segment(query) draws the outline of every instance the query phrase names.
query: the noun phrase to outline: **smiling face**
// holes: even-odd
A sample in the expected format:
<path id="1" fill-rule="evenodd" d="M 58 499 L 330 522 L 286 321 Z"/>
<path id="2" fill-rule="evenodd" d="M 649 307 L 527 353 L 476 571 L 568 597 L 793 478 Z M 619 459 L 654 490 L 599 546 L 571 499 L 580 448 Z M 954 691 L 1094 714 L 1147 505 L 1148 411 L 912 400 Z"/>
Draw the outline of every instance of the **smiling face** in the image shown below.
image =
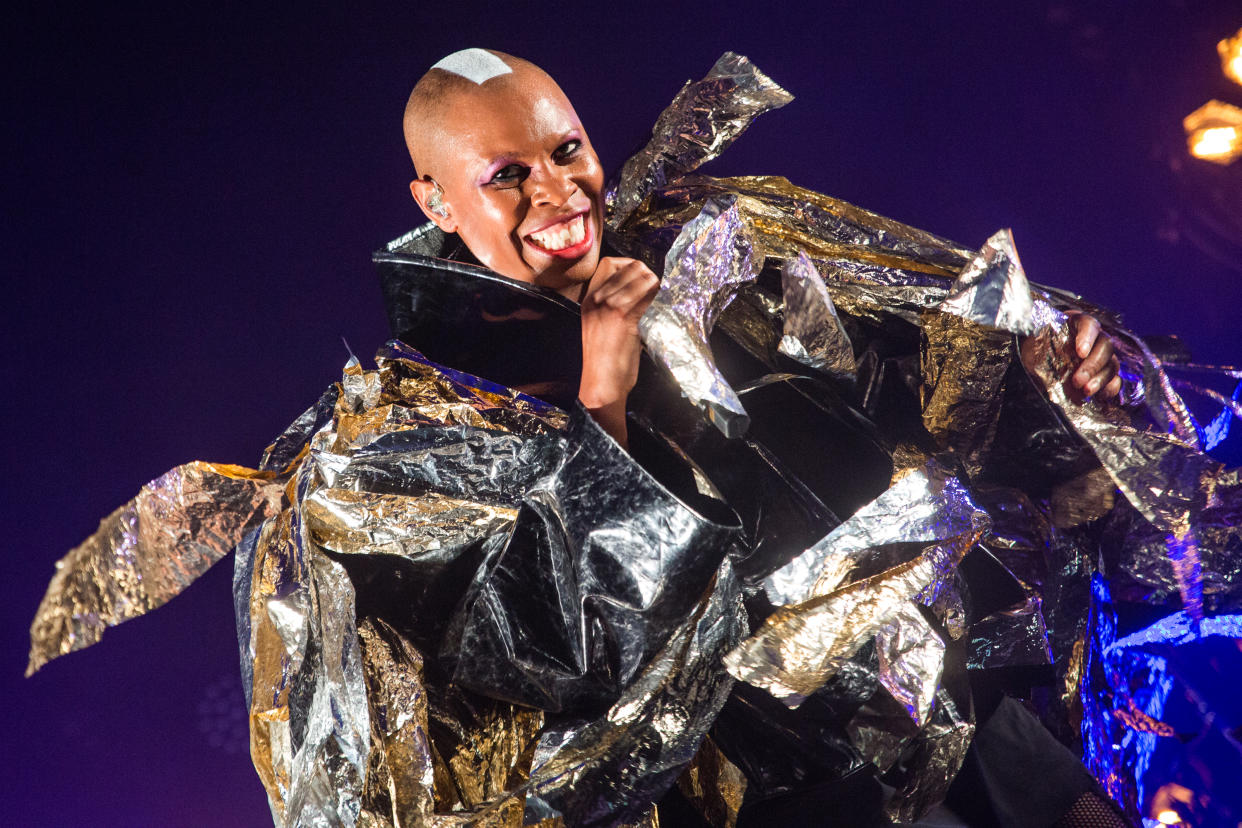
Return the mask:
<path id="1" fill-rule="evenodd" d="M 456 232 L 481 263 L 504 276 L 550 288 L 576 300 L 598 265 L 602 224 L 603 171 L 587 136 L 567 98 L 551 78 L 534 66 L 517 64 L 513 71 L 478 84 L 454 84 L 448 100 L 440 102 L 433 129 L 424 130 L 422 143 L 412 140 L 410 148 L 421 177 L 410 185 L 413 194 L 430 218 L 446 231 Z M 431 201 L 436 185 L 442 189 L 440 211 Z"/>

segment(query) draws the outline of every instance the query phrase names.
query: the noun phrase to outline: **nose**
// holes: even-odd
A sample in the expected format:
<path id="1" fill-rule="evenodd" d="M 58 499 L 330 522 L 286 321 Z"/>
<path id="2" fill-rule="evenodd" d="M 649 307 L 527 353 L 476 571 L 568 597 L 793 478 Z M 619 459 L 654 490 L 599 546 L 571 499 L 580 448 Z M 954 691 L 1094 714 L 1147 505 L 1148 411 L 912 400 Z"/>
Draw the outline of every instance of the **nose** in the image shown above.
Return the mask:
<path id="1" fill-rule="evenodd" d="M 529 191 L 529 196 L 533 205 L 558 207 L 565 203 L 577 189 L 577 184 L 573 181 L 569 167 L 553 163 L 544 163 L 532 168 L 526 180 Z"/>

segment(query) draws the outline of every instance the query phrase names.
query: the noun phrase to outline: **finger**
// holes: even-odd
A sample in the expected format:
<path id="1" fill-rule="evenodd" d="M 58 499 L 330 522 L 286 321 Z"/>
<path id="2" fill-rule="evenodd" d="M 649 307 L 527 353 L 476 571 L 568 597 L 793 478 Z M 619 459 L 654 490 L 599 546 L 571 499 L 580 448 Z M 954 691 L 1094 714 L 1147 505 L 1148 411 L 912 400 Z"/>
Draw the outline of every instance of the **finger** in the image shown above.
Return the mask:
<path id="1" fill-rule="evenodd" d="M 1120 375 L 1115 375 L 1104 387 L 1102 395 L 1105 399 L 1117 398 L 1120 394 L 1122 385 L 1122 381 Z"/>
<path id="2" fill-rule="evenodd" d="M 631 260 L 626 260 L 625 264 L 618 268 L 599 289 L 605 297 L 619 291 L 624 290 L 636 280 L 658 283 L 654 275 L 646 266 L 639 262 Z"/>
<path id="3" fill-rule="evenodd" d="M 1113 348 L 1111 340 L 1105 335 L 1097 339 L 1093 348 L 1076 370 L 1074 380 L 1076 385 L 1086 388 L 1090 380 L 1105 369 L 1113 359 Z"/>
<path id="4" fill-rule="evenodd" d="M 611 298 L 615 296 L 619 291 L 624 290 L 626 286 L 635 276 L 630 268 L 620 268 L 610 275 L 598 288 L 595 293 L 595 299 L 600 304 L 608 304 Z"/>
<path id="5" fill-rule="evenodd" d="M 1087 385 L 1086 390 L 1088 394 L 1093 394 L 1102 388 L 1104 388 L 1115 379 L 1119 379 L 1119 363 L 1114 355 L 1105 366 L 1091 378 Z"/>
<path id="6" fill-rule="evenodd" d="M 630 276 L 611 293 L 607 300 L 610 307 L 627 311 L 644 302 L 650 300 L 658 289 L 659 283 L 649 272 L 639 272 Z"/>
<path id="7" fill-rule="evenodd" d="M 1084 314 L 1075 317 L 1076 323 L 1076 330 L 1075 339 L 1077 355 L 1081 358 L 1086 358 L 1090 353 L 1100 333 L 1100 326 L 1098 321 L 1092 316 Z"/>

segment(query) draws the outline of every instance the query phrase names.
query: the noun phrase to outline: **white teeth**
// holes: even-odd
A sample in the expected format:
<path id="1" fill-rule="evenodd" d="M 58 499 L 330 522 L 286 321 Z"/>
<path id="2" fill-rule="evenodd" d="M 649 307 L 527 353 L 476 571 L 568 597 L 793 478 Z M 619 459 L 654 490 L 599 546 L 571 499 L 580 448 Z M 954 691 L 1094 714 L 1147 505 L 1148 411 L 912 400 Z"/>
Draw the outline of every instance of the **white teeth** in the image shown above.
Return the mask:
<path id="1" fill-rule="evenodd" d="M 540 247 L 551 252 L 562 250 L 573 246 L 582 242 L 585 237 L 585 226 L 583 216 L 579 215 L 568 222 L 558 224 L 551 228 L 530 234 L 530 238 Z"/>

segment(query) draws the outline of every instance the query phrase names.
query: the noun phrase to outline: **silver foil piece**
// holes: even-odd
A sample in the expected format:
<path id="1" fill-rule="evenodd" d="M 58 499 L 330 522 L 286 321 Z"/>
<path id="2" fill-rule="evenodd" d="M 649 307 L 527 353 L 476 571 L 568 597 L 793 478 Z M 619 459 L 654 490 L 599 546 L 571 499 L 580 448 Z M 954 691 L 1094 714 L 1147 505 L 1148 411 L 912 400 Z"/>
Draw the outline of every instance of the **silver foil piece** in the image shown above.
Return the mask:
<path id="1" fill-rule="evenodd" d="M 875 642 L 879 663 L 878 680 L 917 725 L 927 724 L 942 675 L 946 645 L 913 603 L 908 602 L 899 607 L 876 633 Z"/>
<path id="2" fill-rule="evenodd" d="M 1042 296 L 1033 299 L 1007 230 L 994 235 L 955 284 L 953 292 L 940 309 L 1015 334 L 1039 333 L 1026 343 L 1036 373 L 1051 400 L 1092 450 L 1120 490 L 1141 514 L 1166 536 L 1166 548 L 1184 605 L 1194 617 L 1204 617 L 1202 559 L 1196 526 L 1208 505 L 1239 498 L 1236 474 L 1224 474 L 1222 465 L 1199 451 L 1192 432 L 1184 425 L 1189 416 L 1156 358 L 1135 336 L 1110 326 L 1105 331 L 1142 361 L 1150 411 L 1157 422 L 1167 424 L 1168 433 L 1139 430 L 1117 408 L 1094 399 L 1072 400 L 1066 385 L 1076 365 L 1067 317 Z"/>
<path id="3" fill-rule="evenodd" d="M 646 146 L 626 162 L 617 181 L 611 184 L 606 195 L 607 223 L 614 229 L 620 226 L 652 191 L 692 171 L 720 154 L 761 114 L 789 103 L 794 98 L 756 68 L 746 57 L 726 51 L 702 80 L 686 83 L 658 119 Z"/>
<path id="4" fill-rule="evenodd" d="M 273 474 L 227 465 L 193 461 L 173 469 L 144 486 L 135 498 L 103 520 L 94 534 L 56 563 L 56 571 L 32 623 L 28 677 L 53 658 L 97 643 L 107 628 L 147 613 L 175 597 L 234 547 L 242 536 L 280 509 L 282 485 Z"/>
<path id="5" fill-rule="evenodd" d="M 248 677 L 252 757 L 268 794 L 274 821 L 279 825 L 355 826 L 362 811 L 363 787 L 370 755 L 371 724 L 354 615 L 354 589 L 343 568 L 317 550 L 309 539 L 297 505 L 314 483 L 314 466 L 304 461 L 297 474 L 297 502 L 265 526 L 254 544 L 239 545 L 236 559 L 235 606 L 246 615 L 239 618 L 239 632 L 243 632 L 243 674 Z"/>
<path id="6" fill-rule="evenodd" d="M 958 562 L 990 526 L 986 513 L 976 507 L 958 481 L 932 463 L 924 469 L 913 471 L 806 552 L 765 580 L 764 589 L 777 609 L 752 636 L 724 657 L 727 668 L 737 679 L 762 688 L 794 708 L 826 683 L 863 644 L 875 636 L 881 659 L 880 680 L 918 724 L 926 721 L 943 667 L 944 644 L 914 604 L 934 605 L 951 585 Z"/>
<path id="7" fill-rule="evenodd" d="M 766 578 L 762 584 L 768 598 L 776 607 L 796 603 L 830 592 L 846 582 L 858 569 L 873 569 L 884 564 L 886 547 L 901 543 L 924 543 L 948 541 L 962 536 L 979 534 L 991 524 L 986 512 L 977 507 L 960 481 L 941 466 L 933 462 L 904 476 L 890 488 L 814 545 Z"/>
<path id="8" fill-rule="evenodd" d="M 962 271 L 950 289 L 949 295 L 940 306 L 940 310 L 969 320 L 978 324 L 1022 335 L 1033 333 L 1035 329 L 1031 291 L 1013 243 L 1011 231 L 1002 229 L 992 236 Z"/>
<path id="9" fill-rule="evenodd" d="M 1185 607 L 1194 617 L 1203 617 L 1203 578 L 1198 527 L 1208 507 L 1225 503 L 1236 504 L 1240 495 L 1236 473 L 1226 473 L 1222 465 L 1173 435 L 1140 430 L 1130 425 L 1118 412 L 1092 399 L 1081 402 L 1071 399 L 1064 385 L 1075 365 L 1066 354 L 1072 346 L 1066 327 L 1045 329 L 1032 343 L 1037 375 L 1043 382 L 1049 397 L 1093 451 L 1128 501 L 1165 537 L 1165 553 L 1169 560 Z"/>
<path id="10" fill-rule="evenodd" d="M 841 378 L 852 378 L 857 371 L 851 342 L 839 318 L 827 287 L 809 257 L 799 250 L 798 259 L 786 262 L 782 270 L 782 290 L 784 306 L 783 335 L 778 346 L 781 352 L 803 364 Z"/>
<path id="11" fill-rule="evenodd" d="M 710 200 L 696 217 L 684 227 L 665 259 L 665 273 L 660 289 L 640 321 L 639 332 L 649 354 L 669 372 L 685 396 L 704 413 L 728 438 L 740 437 L 750 422 L 740 400 L 716 367 L 707 339 L 719 315 L 736 295 L 741 286 L 755 279 L 764 259 L 763 250 L 757 246 L 735 200 Z"/>

